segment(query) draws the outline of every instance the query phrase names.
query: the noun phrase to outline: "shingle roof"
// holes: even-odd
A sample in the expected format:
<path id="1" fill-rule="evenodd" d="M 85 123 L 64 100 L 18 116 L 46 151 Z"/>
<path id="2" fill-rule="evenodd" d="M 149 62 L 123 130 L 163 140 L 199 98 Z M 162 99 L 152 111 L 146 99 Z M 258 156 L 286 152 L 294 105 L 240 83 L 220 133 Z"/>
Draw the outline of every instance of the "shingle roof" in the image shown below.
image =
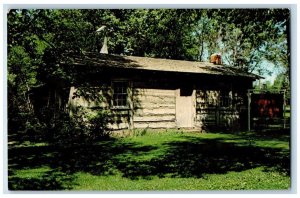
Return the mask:
<path id="1" fill-rule="evenodd" d="M 132 56 L 127 56 L 113 55 L 93 53 L 85 53 L 84 55 L 78 56 L 68 56 L 71 62 L 68 61 L 68 64 L 77 65 L 86 65 L 103 67 L 122 68 L 127 68 L 143 70 L 163 71 L 168 72 L 196 73 L 203 74 L 225 75 L 232 76 L 238 76 L 247 77 L 255 79 L 261 78 L 260 76 L 240 70 L 236 68 L 231 67 L 222 65 L 216 65 L 212 63 L 204 62 L 191 61 L 177 60 L 157 58 L 142 57 Z"/>

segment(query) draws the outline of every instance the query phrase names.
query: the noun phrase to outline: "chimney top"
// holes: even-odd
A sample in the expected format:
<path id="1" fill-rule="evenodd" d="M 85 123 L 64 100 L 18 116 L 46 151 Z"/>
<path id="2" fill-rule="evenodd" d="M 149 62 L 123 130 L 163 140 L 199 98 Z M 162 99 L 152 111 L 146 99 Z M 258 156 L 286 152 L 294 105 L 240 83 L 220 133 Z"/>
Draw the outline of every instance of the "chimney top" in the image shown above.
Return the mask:
<path id="1" fill-rule="evenodd" d="M 106 33 L 104 32 L 105 34 L 102 49 L 101 47 L 100 53 L 104 54 L 108 54 L 107 40 Z M 105 31 L 105 29 L 107 29 L 105 25 L 102 26 L 95 31 L 97 32 L 95 33 L 100 34 L 101 31 Z"/>
<path id="2" fill-rule="evenodd" d="M 103 45 L 100 51 L 100 53 L 104 54 L 108 54 L 107 40 L 107 38 L 105 35 Z"/>
<path id="3" fill-rule="evenodd" d="M 216 65 L 221 65 L 222 63 L 221 54 L 219 53 L 217 54 L 215 53 L 211 55 L 210 58 L 210 63 L 214 63 Z"/>

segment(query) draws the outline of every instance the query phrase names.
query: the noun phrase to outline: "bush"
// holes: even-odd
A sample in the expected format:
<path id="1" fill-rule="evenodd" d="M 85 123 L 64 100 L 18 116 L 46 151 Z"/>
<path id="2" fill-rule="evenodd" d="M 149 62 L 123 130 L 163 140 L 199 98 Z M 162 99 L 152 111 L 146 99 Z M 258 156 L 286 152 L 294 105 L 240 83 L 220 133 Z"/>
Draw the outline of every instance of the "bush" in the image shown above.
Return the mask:
<path id="1" fill-rule="evenodd" d="M 109 117 L 110 117 L 108 112 L 104 111 L 96 111 L 98 112 L 94 115 L 91 115 L 88 119 L 88 125 L 89 135 L 92 140 L 97 140 L 105 138 L 107 138 L 110 136 L 110 132 L 111 132 L 108 127 L 108 124 L 110 120 Z"/>
<path id="2" fill-rule="evenodd" d="M 51 119 L 49 123 L 47 123 L 48 127 L 48 130 L 46 135 L 46 139 L 49 143 L 56 144 L 64 144 L 79 143 L 85 139 L 84 136 L 85 127 L 84 123 L 76 118 L 71 117 L 68 113 L 62 112 L 64 113 L 60 113 Z"/>
<path id="3" fill-rule="evenodd" d="M 35 142 L 43 140 L 44 132 L 47 129 L 46 125 L 37 118 L 33 113 L 29 112 L 21 112 L 16 111 L 12 112 L 9 112 L 8 117 L 8 141 L 16 141 L 21 143 L 27 141 Z"/>
<path id="4" fill-rule="evenodd" d="M 101 111 L 97 112 L 94 116 L 88 113 L 81 108 L 79 108 L 71 115 L 66 112 L 60 112 L 59 114 L 52 118 L 48 125 L 48 130 L 46 140 L 51 143 L 56 144 L 80 144 L 89 143 L 93 142 L 98 141 L 104 138 L 109 138 L 110 132 L 107 126 L 109 119 L 108 113 Z"/>

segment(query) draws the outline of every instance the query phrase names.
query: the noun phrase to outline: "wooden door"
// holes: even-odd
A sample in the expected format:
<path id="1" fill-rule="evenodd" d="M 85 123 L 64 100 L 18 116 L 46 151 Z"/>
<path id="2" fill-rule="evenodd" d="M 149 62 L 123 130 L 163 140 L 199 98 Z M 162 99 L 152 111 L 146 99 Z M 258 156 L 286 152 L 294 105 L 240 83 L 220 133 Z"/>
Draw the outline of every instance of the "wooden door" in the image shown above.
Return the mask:
<path id="1" fill-rule="evenodd" d="M 193 89 L 189 88 L 181 88 L 177 90 L 176 97 L 176 119 L 177 127 L 187 128 L 191 128 L 194 127 L 195 109 L 195 93 Z"/>

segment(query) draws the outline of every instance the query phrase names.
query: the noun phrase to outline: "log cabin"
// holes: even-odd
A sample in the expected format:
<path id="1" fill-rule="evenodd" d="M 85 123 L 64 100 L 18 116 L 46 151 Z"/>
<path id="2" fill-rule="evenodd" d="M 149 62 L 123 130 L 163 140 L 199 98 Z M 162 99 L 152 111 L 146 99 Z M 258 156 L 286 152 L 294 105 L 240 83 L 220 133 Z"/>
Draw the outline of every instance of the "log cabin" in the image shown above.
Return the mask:
<path id="1" fill-rule="evenodd" d="M 210 62 L 204 62 L 177 60 L 155 58 L 92 53 L 85 53 L 79 56 L 69 56 L 68 60 L 62 63 L 71 72 L 77 70 L 76 80 L 69 88 L 68 108 L 72 111 L 76 107 L 80 106 L 90 111 L 106 111 L 110 112 L 111 120 L 109 127 L 113 130 L 126 130 L 150 128 L 153 129 L 167 129 L 171 128 L 180 129 L 215 130 L 215 129 L 238 130 L 246 128 L 247 122 L 247 90 L 252 88 L 253 81 L 259 79 L 259 76 L 225 65 L 221 65 L 220 57 L 212 57 Z"/>

